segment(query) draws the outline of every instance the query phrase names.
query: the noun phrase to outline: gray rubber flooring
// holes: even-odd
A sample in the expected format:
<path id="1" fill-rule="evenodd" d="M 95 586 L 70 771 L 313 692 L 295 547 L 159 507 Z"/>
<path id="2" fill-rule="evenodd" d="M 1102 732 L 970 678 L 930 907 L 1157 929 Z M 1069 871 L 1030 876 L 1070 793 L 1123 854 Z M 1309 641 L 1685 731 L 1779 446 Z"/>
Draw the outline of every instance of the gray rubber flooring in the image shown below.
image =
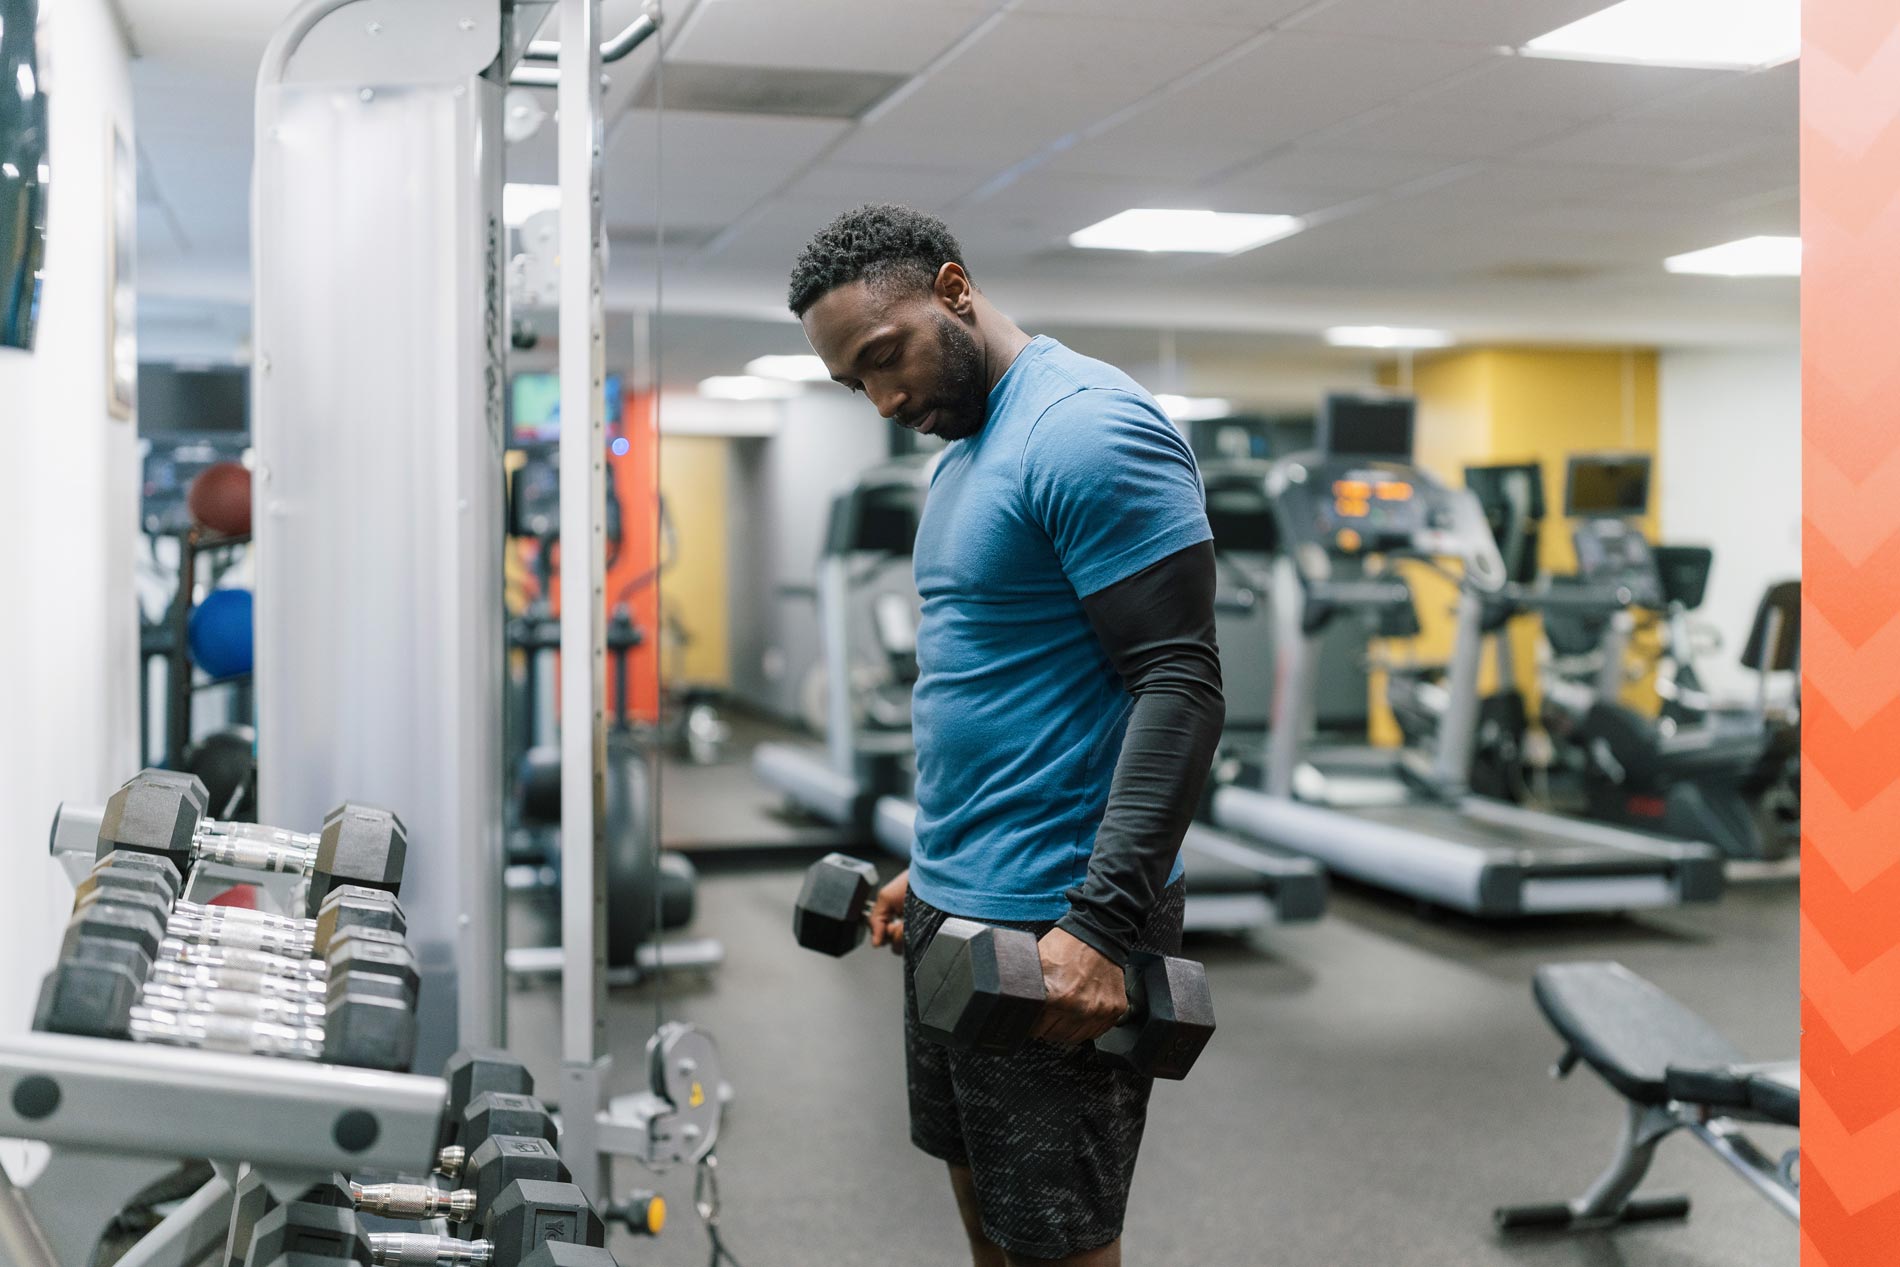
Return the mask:
<path id="1" fill-rule="evenodd" d="M 1190 945 L 1207 964 L 1221 1028 L 1188 1082 L 1159 1086 L 1133 1194 L 1124 1251 L 1129 1264 L 1535 1265 L 1542 1267 L 1753 1267 L 1796 1262 L 1797 1232 L 1691 1138 L 1672 1139 L 1662 1148 L 1647 1191 L 1687 1191 L 1695 1202 L 1690 1220 L 1567 1237 L 1502 1240 L 1490 1226 L 1493 1205 L 1576 1196 L 1607 1157 L 1619 1127 L 1619 1103 L 1586 1069 L 1557 1084 L 1546 1075 L 1558 1045 L 1528 995 L 1532 968 L 1554 959 L 1615 958 L 1659 982 L 1761 1059 L 1792 1054 L 1797 1043 L 1797 891 L 1785 883 L 1736 888 L 1720 906 L 1627 918 L 1545 920 L 1504 929 L 1438 916 L 1361 889 L 1336 890 L 1332 915 L 1318 924 Z M 735 1091 L 720 1145 L 726 1243 L 745 1267 L 799 1264 L 953 1264 L 969 1261 L 941 1167 L 908 1145 L 900 1035 L 901 980 L 895 959 L 865 950 L 838 962 L 797 949 L 788 933 L 799 864 L 706 875 L 693 933 L 723 938 L 729 958 L 715 973 L 681 975 L 664 983 L 663 1011 L 711 1029 Z M 709 1241 L 691 1212 L 689 1176 L 646 1177 L 623 1165 L 620 1186 L 655 1185 L 673 1202 L 672 1224 L 658 1242 L 615 1241 L 623 1265 L 705 1263 Z M 509 1022 L 514 1045 L 550 1089 L 558 1062 L 558 986 L 544 982 L 513 989 Z M 633 1090 L 655 1011 L 652 986 L 615 991 L 608 1016 L 618 1086 Z M 1793 1134 L 1771 1131 L 1764 1139 L 1778 1154 Z"/>

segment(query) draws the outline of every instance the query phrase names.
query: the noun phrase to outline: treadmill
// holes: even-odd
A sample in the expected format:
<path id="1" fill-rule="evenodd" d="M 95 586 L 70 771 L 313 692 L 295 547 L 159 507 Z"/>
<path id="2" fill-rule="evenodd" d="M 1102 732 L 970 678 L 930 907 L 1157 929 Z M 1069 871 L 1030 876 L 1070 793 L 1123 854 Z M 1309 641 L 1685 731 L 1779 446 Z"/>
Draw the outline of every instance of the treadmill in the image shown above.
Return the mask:
<path id="1" fill-rule="evenodd" d="M 816 586 L 824 685 L 825 744 L 765 743 L 753 751 L 753 774 L 801 811 L 840 828 L 851 842 L 869 839 L 874 804 L 881 794 L 908 795 L 913 781 L 909 689 L 915 678 L 916 593 L 909 563 L 932 467 L 927 456 L 896 461 L 870 469 L 832 502 Z M 882 663 L 874 683 L 864 666 Z"/>
<path id="2" fill-rule="evenodd" d="M 1321 413 L 1318 449 L 1276 462 L 1266 476 L 1277 532 L 1272 588 L 1277 684 L 1262 787 L 1223 786 L 1212 799 L 1212 818 L 1217 827 L 1305 857 L 1359 881 L 1483 918 L 1665 907 L 1717 900 L 1725 883 L 1720 854 L 1706 845 L 1662 839 L 1602 824 L 1575 821 L 1470 793 L 1467 786 L 1478 708 L 1478 676 L 1485 609 L 1508 591 L 1505 566 L 1475 495 L 1440 483 L 1412 460 L 1412 402 L 1406 399 L 1334 396 Z M 1429 757 L 1394 749 L 1385 761 L 1386 796 L 1331 796 L 1327 780 L 1301 760 L 1311 734 L 1320 641 L 1332 620 L 1411 604 L 1411 593 L 1393 567 L 1402 559 L 1421 560 L 1455 577 L 1459 587 L 1456 640 L 1447 679 L 1448 703 Z"/>
<path id="3" fill-rule="evenodd" d="M 834 501 L 817 586 L 826 676 L 826 745 L 766 743 L 754 750 L 753 774 L 801 811 L 839 827 L 846 844 L 872 842 L 905 859 L 914 847 L 914 748 L 909 727 L 908 688 L 915 678 L 915 585 L 907 570 L 900 586 L 885 568 L 910 558 L 929 478 L 928 461 L 905 460 L 871 469 Z M 1184 918 L 1185 930 L 1239 933 L 1270 923 L 1287 924 L 1316 920 L 1326 907 L 1327 883 L 1323 868 L 1308 858 L 1264 854 L 1197 823 L 1189 832 L 1182 849 L 1189 891 Z M 853 698 L 853 672 L 868 658 L 853 651 L 868 641 L 878 646 L 894 680 L 881 705 L 866 708 Z M 884 729 L 868 723 L 896 710 L 902 718 L 886 716 Z"/>

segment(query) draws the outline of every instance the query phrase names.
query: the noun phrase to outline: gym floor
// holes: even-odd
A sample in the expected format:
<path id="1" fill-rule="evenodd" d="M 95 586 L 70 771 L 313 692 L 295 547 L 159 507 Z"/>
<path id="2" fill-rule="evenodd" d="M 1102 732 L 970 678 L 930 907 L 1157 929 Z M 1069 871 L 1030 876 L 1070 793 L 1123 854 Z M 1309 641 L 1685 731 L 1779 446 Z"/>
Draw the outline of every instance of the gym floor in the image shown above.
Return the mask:
<path id="1" fill-rule="evenodd" d="M 1419 910 L 1371 890 L 1335 884 L 1331 913 L 1322 923 L 1189 943 L 1208 968 L 1220 1030 L 1187 1082 L 1158 1085 L 1129 1213 L 1124 1252 L 1130 1264 L 1335 1264 L 1356 1267 L 1767 1267 L 1796 1261 L 1797 1231 L 1689 1137 L 1664 1143 L 1645 1191 L 1689 1193 L 1691 1219 L 1564 1237 L 1500 1238 L 1490 1226 L 1493 1205 L 1577 1196 L 1609 1157 L 1621 1121 L 1620 1102 L 1586 1069 L 1557 1084 L 1546 1075 L 1559 1045 L 1529 995 L 1532 969 L 1548 960 L 1616 958 L 1677 996 L 1758 1059 L 1784 1057 L 1797 1049 L 1797 886 L 1786 881 L 1735 886 L 1720 905 L 1627 917 L 1543 919 L 1502 928 Z M 722 968 L 613 992 L 608 1015 L 618 1088 L 635 1090 L 656 1009 L 711 1029 L 735 1093 L 719 1146 L 724 1241 L 745 1267 L 968 1263 L 943 1167 L 909 1146 L 901 1049 L 901 976 L 897 960 L 865 947 L 840 962 L 799 950 L 790 939 L 790 911 L 809 852 L 789 851 L 773 864 L 705 867 L 692 934 L 718 936 L 728 952 Z M 672 1206 L 668 1231 L 656 1242 L 614 1241 L 628 1267 L 705 1263 L 709 1242 L 692 1213 L 690 1175 L 650 1177 L 624 1165 L 616 1187 L 656 1186 Z M 510 1044 L 550 1089 L 559 1065 L 558 983 L 517 983 L 510 996 Z M 1763 1132 L 1775 1154 L 1793 1144 L 1793 1132 Z M 745 777 L 738 761 L 721 769 L 729 781 Z"/>

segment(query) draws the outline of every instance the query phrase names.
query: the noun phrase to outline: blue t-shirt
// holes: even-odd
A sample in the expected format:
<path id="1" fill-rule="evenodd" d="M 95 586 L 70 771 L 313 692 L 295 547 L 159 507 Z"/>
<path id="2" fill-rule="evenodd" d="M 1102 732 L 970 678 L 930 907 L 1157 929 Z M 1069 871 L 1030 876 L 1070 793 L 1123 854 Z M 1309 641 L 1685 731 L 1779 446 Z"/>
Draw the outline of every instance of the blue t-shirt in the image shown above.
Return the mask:
<path id="1" fill-rule="evenodd" d="M 975 437 L 948 445 L 934 473 L 915 544 L 914 572 L 923 603 L 917 638 L 918 679 L 913 696 L 918 810 L 910 882 L 918 897 L 941 910 L 982 920 L 1054 920 L 1067 913 L 1064 891 L 1083 882 L 1133 702 L 1090 624 L 1080 600 L 1211 536 L 1192 450 L 1151 397 L 1125 373 L 1038 336 L 1019 355 L 989 395 L 987 422 Z"/>

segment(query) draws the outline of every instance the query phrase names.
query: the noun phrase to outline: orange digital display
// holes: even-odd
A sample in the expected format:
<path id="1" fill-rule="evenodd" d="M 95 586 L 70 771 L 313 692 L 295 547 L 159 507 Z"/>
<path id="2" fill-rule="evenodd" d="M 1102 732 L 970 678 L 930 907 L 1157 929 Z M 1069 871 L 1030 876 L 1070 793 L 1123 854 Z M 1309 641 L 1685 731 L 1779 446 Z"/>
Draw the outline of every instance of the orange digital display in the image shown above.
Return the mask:
<path id="1" fill-rule="evenodd" d="M 1386 481 L 1376 485 L 1375 494 L 1380 500 L 1391 501 L 1406 501 L 1410 499 L 1413 493 L 1412 486 L 1406 482 Z"/>
<path id="2" fill-rule="evenodd" d="M 1360 480 L 1340 480 L 1334 482 L 1333 489 L 1336 498 L 1344 500 L 1364 500 L 1370 498 L 1372 491 L 1371 486 L 1368 482 Z"/>
<path id="3" fill-rule="evenodd" d="M 1336 513 L 1343 517 L 1350 518 L 1359 518 L 1364 517 L 1370 512 L 1370 502 L 1362 498 L 1351 498 L 1342 496 L 1336 499 L 1335 506 Z"/>

